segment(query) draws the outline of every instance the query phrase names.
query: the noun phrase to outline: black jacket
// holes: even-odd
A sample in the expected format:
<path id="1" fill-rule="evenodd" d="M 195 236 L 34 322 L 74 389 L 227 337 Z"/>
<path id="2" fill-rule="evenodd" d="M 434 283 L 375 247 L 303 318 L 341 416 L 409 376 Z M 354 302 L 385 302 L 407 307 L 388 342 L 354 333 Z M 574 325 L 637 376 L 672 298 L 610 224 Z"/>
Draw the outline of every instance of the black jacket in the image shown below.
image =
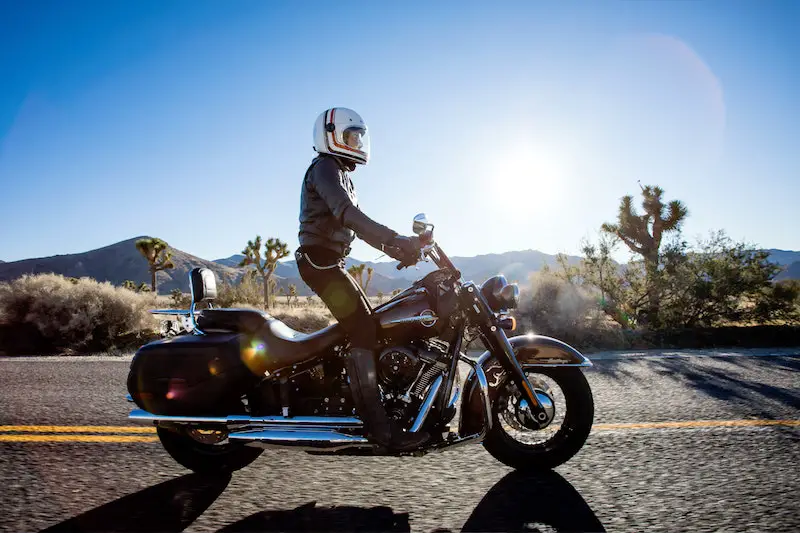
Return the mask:
<path id="1" fill-rule="evenodd" d="M 351 244 L 356 236 L 378 249 L 391 243 L 397 233 L 367 217 L 359 208 L 355 188 L 343 163 L 336 156 L 320 155 L 313 160 L 304 177 L 301 195 L 299 241 L 301 247 L 314 246 L 321 246 L 345 257 L 349 253 Z"/>

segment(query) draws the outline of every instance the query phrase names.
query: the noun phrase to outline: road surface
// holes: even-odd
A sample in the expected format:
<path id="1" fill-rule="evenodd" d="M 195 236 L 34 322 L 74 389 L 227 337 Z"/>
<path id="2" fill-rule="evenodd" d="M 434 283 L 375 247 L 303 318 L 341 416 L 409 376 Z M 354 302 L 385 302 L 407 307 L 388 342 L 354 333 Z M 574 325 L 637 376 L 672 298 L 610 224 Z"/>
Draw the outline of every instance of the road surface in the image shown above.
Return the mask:
<path id="1" fill-rule="evenodd" d="M 799 531 L 800 523 L 800 356 L 784 351 L 771 355 L 764 353 L 733 353 L 718 357 L 613 355 L 599 358 L 587 373 L 596 401 L 595 429 L 579 455 L 549 475 L 533 477 L 515 473 L 489 456 L 480 445 L 415 458 L 329 458 L 282 450 L 265 452 L 253 465 L 229 477 L 208 480 L 190 473 L 171 460 L 146 428 L 126 422 L 131 405 L 124 400 L 127 361 L 47 358 L 0 360 L 0 531 L 324 531 L 509 531 L 513 530 L 650 531 Z"/>

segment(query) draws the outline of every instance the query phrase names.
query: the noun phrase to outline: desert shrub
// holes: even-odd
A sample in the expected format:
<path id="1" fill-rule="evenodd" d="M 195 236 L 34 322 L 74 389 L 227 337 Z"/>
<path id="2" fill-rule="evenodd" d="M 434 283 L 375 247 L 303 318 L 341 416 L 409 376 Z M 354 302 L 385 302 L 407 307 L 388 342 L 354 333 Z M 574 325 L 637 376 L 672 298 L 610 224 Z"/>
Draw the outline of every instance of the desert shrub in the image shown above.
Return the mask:
<path id="1" fill-rule="evenodd" d="M 224 307 L 234 307 L 233 303 L 246 304 L 249 306 L 263 307 L 264 300 L 263 283 L 258 280 L 252 275 L 246 275 L 237 283 L 230 283 L 222 282 L 218 283 L 218 295 L 214 303 L 219 306 Z"/>
<path id="2" fill-rule="evenodd" d="M 769 253 L 747 244 L 734 242 L 722 232 L 715 232 L 709 239 L 700 241 L 691 249 L 685 242 L 675 247 L 671 255 L 664 258 L 663 267 L 659 274 L 659 326 L 668 328 L 718 326 L 731 323 L 749 323 L 764 324 L 778 322 L 792 322 L 798 320 L 796 305 L 797 291 L 793 286 L 774 284 L 774 278 L 781 270 L 778 265 L 769 261 Z"/>
<path id="3" fill-rule="evenodd" d="M 131 338 L 136 340 L 149 337 L 158 327 L 157 321 L 147 312 L 155 302 L 152 294 L 139 294 L 105 282 L 101 283 L 89 278 L 82 278 L 76 281 L 52 274 L 24 275 L 9 283 L 0 283 L 0 326 L 3 332 L 0 336 L 1 349 L 9 353 L 108 350 Z"/>
<path id="4" fill-rule="evenodd" d="M 310 333 L 324 328 L 334 322 L 333 318 L 327 310 L 317 309 L 312 310 L 306 309 L 284 309 L 282 310 L 271 310 L 270 313 L 291 328 L 306 333 Z"/>
<path id="5" fill-rule="evenodd" d="M 520 324 L 518 333 L 528 331 L 556 338 L 584 350 L 625 347 L 626 341 L 619 327 L 606 317 L 600 306 L 600 295 L 578 284 L 565 280 L 549 270 L 532 274 L 530 289 L 522 292 L 520 308 L 518 314 Z"/>

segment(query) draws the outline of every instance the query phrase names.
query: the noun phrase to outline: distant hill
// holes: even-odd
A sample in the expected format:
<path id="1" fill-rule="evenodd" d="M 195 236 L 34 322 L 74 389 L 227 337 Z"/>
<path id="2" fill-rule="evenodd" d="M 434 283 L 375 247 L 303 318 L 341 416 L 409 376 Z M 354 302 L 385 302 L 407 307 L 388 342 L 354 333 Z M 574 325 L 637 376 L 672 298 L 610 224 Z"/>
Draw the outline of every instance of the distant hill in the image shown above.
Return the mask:
<path id="1" fill-rule="evenodd" d="M 479 283 L 496 274 L 502 273 L 511 281 L 525 283 L 531 274 L 539 270 L 545 265 L 553 266 L 557 265 L 556 256 L 533 250 L 481 255 L 473 257 L 455 257 L 451 258 L 456 267 L 461 271 L 464 278 Z M 431 263 L 421 263 L 415 268 L 409 268 L 397 271 L 397 261 L 379 262 L 361 261 L 349 257 L 344 261 L 347 267 L 364 263 L 369 267 L 373 268 L 374 272 L 369 292 L 373 294 L 378 291 L 388 293 L 395 289 L 408 287 L 409 283 L 434 270 L 435 266 Z M 300 279 L 296 261 L 292 260 L 279 263 L 275 274 L 287 278 Z M 237 265 L 244 256 L 235 255 L 228 258 L 215 260 L 222 265 Z M 576 256 L 568 256 L 569 264 L 577 264 L 581 259 Z"/>
<path id="2" fill-rule="evenodd" d="M 767 249 L 770 255 L 769 257 L 770 261 L 777 263 L 783 266 L 787 266 L 800 261 L 800 251 L 791 251 L 775 249 Z"/>
<path id="3" fill-rule="evenodd" d="M 782 272 L 777 275 L 775 279 L 777 280 L 792 279 L 796 279 L 800 280 L 800 261 L 796 261 L 784 267 L 787 268 Z"/>
<path id="4" fill-rule="evenodd" d="M 108 281 L 117 286 L 129 279 L 137 283 L 150 283 L 150 276 L 147 262 L 135 247 L 135 241 L 143 237 L 136 237 L 101 248 L 82 253 L 61 255 L 10 262 L 0 265 L 0 281 L 12 280 L 24 274 L 54 273 L 77 278 L 87 276 L 100 281 Z M 212 269 L 220 280 L 231 282 L 238 280 L 241 276 L 241 272 L 210 261 L 204 260 L 182 251 L 171 247 L 174 269 L 157 273 L 157 282 L 159 294 L 165 294 L 176 287 L 188 293 L 188 272 L 196 266 L 203 266 Z"/>
<path id="5" fill-rule="evenodd" d="M 10 262 L 0 261 L 0 281 L 8 281 L 27 273 L 55 273 L 73 277 L 87 276 L 117 285 L 128 279 L 149 284 L 150 278 L 146 261 L 135 248 L 137 237 L 84 253 L 60 255 Z M 533 250 L 525 250 L 468 257 L 452 257 L 453 262 L 461 271 L 465 279 L 480 283 L 492 275 L 502 273 L 511 281 L 526 285 L 530 275 L 546 265 L 557 266 L 556 256 Z M 159 293 L 164 294 L 175 288 L 188 293 L 188 271 L 197 266 L 204 266 L 214 271 L 218 280 L 230 283 L 238 281 L 250 267 L 237 267 L 243 256 L 239 254 L 214 261 L 209 261 L 171 247 L 174 269 L 158 272 L 157 277 Z M 396 271 L 397 261 L 382 262 L 363 262 L 374 270 L 368 291 L 371 296 L 381 292 L 388 294 L 394 290 L 408 287 L 413 280 L 420 278 L 436 268 L 430 263 L 420 263 L 417 267 Z M 280 262 L 275 273 L 279 287 L 287 288 L 291 284 L 296 285 L 300 297 L 313 294 L 300 277 L 295 260 Z M 776 279 L 800 279 L 800 251 L 769 250 L 772 260 L 787 267 Z M 363 263 L 356 259 L 346 258 L 346 267 Z M 576 264 L 581 260 L 576 256 L 568 256 L 569 263 Z"/>

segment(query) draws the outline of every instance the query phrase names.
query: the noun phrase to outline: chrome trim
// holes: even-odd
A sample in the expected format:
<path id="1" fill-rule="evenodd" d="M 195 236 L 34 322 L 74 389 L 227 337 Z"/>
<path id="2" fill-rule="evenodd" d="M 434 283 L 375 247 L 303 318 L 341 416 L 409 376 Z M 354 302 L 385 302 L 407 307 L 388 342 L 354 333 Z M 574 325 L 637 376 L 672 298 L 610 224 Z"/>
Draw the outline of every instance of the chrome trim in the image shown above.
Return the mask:
<path id="1" fill-rule="evenodd" d="M 523 369 L 529 368 L 546 367 L 593 367 L 593 364 L 588 359 L 584 362 L 580 363 L 549 363 L 545 361 L 538 363 L 529 363 L 521 364 Z"/>
<path id="2" fill-rule="evenodd" d="M 430 315 L 421 315 L 412 317 L 408 317 L 400 318 L 385 322 L 387 326 L 404 324 L 415 323 L 419 323 L 425 327 L 431 327 L 435 325 L 438 320 L 438 316 L 432 314 Z"/>
<path id="3" fill-rule="evenodd" d="M 202 335 L 207 334 L 202 330 L 200 329 L 197 323 L 195 315 L 195 309 L 196 305 L 193 300 L 190 309 L 190 319 L 193 331 L 197 334 Z"/>
<path id="4" fill-rule="evenodd" d="M 133 421 L 140 422 L 155 422 L 219 424 L 230 425 L 268 425 L 292 427 L 311 427 L 324 428 L 333 427 L 355 429 L 360 428 L 364 425 L 360 419 L 349 417 L 282 417 L 278 416 L 250 417 L 243 415 L 231 415 L 224 417 L 185 416 L 165 415 L 156 415 L 140 409 L 131 410 L 128 418 Z"/>
<path id="5" fill-rule="evenodd" d="M 461 388 L 458 383 L 454 383 L 455 390 L 452 395 L 448 403 L 447 408 L 453 408 L 456 404 L 460 398 L 461 394 Z"/>
<path id="6" fill-rule="evenodd" d="M 486 376 L 481 366 L 476 366 L 475 369 L 479 385 L 483 396 L 484 402 L 485 431 L 484 434 L 491 430 L 492 424 L 492 414 L 488 383 Z"/>
<path id="7" fill-rule="evenodd" d="M 189 310 L 167 309 L 154 309 L 147 312 L 154 314 L 176 316 L 190 316 L 191 312 Z"/>
<path id="8" fill-rule="evenodd" d="M 322 448 L 328 450 L 371 445 L 365 437 L 340 433 L 332 430 L 298 430 L 276 429 L 267 429 L 265 430 L 252 430 L 232 433 L 228 435 L 228 439 L 234 441 L 245 441 L 245 445 L 257 447 L 290 447 L 313 450 Z"/>
<path id="9" fill-rule="evenodd" d="M 492 426 L 492 419 L 491 402 L 489 394 L 488 380 L 484 371 L 482 365 L 479 361 L 474 361 L 465 355 L 460 355 L 459 359 L 471 366 L 471 370 L 464 383 L 468 384 L 474 374 L 476 375 L 484 402 L 484 429 L 476 438 L 483 440 Z"/>
<path id="10" fill-rule="evenodd" d="M 542 406 L 544 418 L 538 420 L 534 420 L 534 423 L 539 425 L 538 429 L 542 429 L 551 423 L 555 416 L 555 407 L 552 399 L 549 394 L 539 389 L 534 389 L 537 398 L 541 406 Z M 527 416 L 533 417 L 528 405 L 527 400 L 521 399 L 519 403 L 519 408 L 523 410 Z"/>
<path id="11" fill-rule="evenodd" d="M 441 386 L 443 380 L 441 375 L 439 375 L 430 387 L 429 391 L 409 432 L 418 432 L 424 423 L 433 403 L 434 400 Z"/>
<path id="12" fill-rule="evenodd" d="M 191 275 L 193 269 L 189 271 L 189 282 L 190 287 L 191 303 L 189 312 L 189 316 L 193 332 L 198 335 L 205 335 L 206 333 L 202 330 L 199 327 L 196 320 L 195 315 L 196 304 L 195 299 L 194 286 Z"/>

